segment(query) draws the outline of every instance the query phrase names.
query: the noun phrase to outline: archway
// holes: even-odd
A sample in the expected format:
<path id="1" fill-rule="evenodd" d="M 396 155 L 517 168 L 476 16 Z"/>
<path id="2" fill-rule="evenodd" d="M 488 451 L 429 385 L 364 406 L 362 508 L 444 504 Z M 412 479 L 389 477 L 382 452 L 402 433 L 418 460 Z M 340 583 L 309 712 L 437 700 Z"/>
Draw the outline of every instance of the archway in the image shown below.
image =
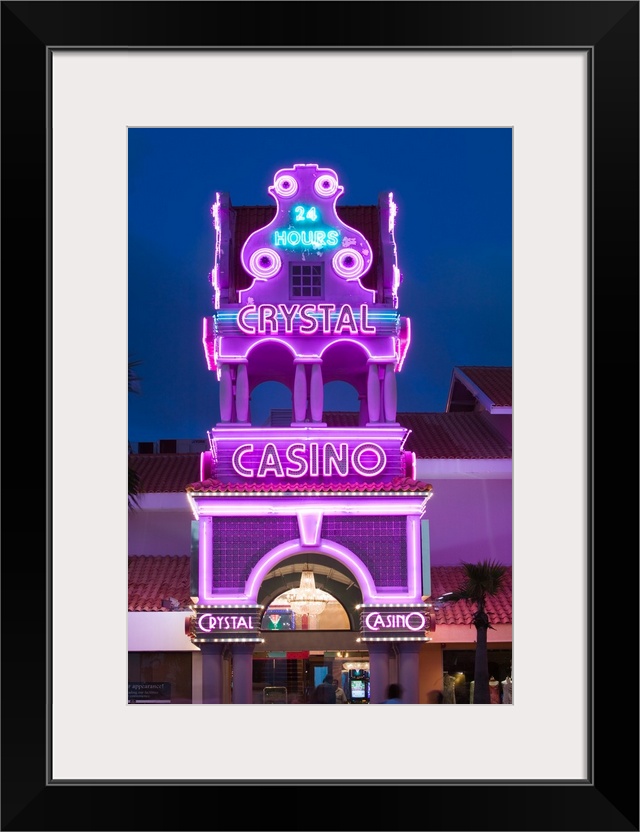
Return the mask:
<path id="1" fill-rule="evenodd" d="M 257 602 L 264 606 L 261 634 L 265 641 L 261 648 L 254 653 L 253 678 L 253 702 L 294 703 L 309 702 L 316 685 L 328 674 L 337 680 L 344 691 L 350 695 L 352 682 L 355 676 L 368 680 L 369 656 L 366 646 L 359 644 L 359 612 L 356 607 L 362 602 L 362 591 L 354 574 L 345 564 L 321 552 L 299 552 L 278 562 L 264 577 L 258 591 Z M 313 571 L 316 587 L 331 596 L 326 609 L 318 618 L 318 626 L 310 629 L 300 629 L 298 616 L 291 616 L 285 624 L 287 603 L 279 603 L 285 593 L 299 586 L 303 570 Z M 280 617 L 276 625 L 272 627 L 271 616 Z"/>

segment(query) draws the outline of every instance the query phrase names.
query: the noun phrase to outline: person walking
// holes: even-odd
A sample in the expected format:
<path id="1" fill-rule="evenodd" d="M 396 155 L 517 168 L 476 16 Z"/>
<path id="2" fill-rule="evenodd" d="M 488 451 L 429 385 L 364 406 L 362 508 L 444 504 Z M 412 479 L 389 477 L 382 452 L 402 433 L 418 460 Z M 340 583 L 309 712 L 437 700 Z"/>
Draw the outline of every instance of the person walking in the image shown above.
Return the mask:
<path id="1" fill-rule="evenodd" d="M 330 704 L 336 704 L 336 689 L 333 683 L 333 678 L 329 673 L 320 684 L 314 690 L 312 701 L 313 703 Z"/>
<path id="2" fill-rule="evenodd" d="M 349 704 L 345 693 L 343 689 L 340 685 L 338 680 L 334 678 L 333 683 L 335 689 L 336 699 L 336 703 L 343 704 Z"/>
<path id="3" fill-rule="evenodd" d="M 403 692 L 400 684 L 396 683 L 392 683 L 388 685 L 387 694 L 387 698 L 385 699 L 384 704 L 402 704 L 402 696 Z"/>

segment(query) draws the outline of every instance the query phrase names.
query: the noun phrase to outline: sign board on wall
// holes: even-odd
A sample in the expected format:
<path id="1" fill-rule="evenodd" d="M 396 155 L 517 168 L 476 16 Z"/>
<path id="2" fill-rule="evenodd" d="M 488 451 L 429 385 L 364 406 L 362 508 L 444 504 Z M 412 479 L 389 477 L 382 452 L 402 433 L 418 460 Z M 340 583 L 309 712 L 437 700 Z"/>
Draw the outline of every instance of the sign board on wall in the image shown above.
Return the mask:
<path id="1" fill-rule="evenodd" d="M 359 481 L 370 482 L 382 477 L 389 480 L 407 474 L 405 456 L 402 449 L 410 432 L 405 428 L 395 424 L 379 428 L 354 428 L 318 427 L 288 428 L 220 426 L 210 432 L 210 439 L 215 459 L 216 478 L 222 481 L 295 482 L 315 480 L 331 482 Z"/>
<path id="2" fill-rule="evenodd" d="M 432 616 L 427 605 L 396 606 L 374 605 L 362 605 L 360 609 L 361 640 L 366 641 L 399 639 L 422 640 L 429 640 L 429 633 L 433 628 Z"/>
<path id="3" fill-rule="evenodd" d="M 166 704 L 171 702 L 171 683 L 165 682 L 136 682 L 128 684 L 128 703 L 151 702 Z"/>
<path id="4" fill-rule="evenodd" d="M 260 631 L 260 620 L 263 608 L 259 605 L 236 606 L 217 606 L 195 607 L 194 616 L 189 620 L 191 634 L 196 642 L 227 642 L 250 641 L 261 642 Z"/>

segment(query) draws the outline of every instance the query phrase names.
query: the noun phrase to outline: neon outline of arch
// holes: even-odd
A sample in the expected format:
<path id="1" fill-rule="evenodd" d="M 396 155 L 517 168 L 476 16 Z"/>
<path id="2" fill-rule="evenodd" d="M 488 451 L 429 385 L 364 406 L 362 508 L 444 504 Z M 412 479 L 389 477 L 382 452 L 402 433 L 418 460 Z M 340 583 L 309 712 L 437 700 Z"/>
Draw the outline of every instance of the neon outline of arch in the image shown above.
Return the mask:
<path id="1" fill-rule="evenodd" d="M 375 583 L 369 571 L 354 553 L 337 543 L 321 538 L 320 543 L 314 550 L 317 554 L 328 554 L 350 569 L 358 581 L 363 597 L 363 603 L 412 603 L 421 598 L 417 594 L 417 562 L 415 540 L 412 534 L 407 534 L 407 551 L 408 565 L 413 567 L 409 572 L 409 585 L 407 594 L 382 594 L 374 592 Z M 245 584 L 245 593 L 221 596 L 204 595 L 199 602 L 217 605 L 240 603 L 257 603 L 257 592 L 265 576 L 280 560 L 299 554 L 309 555 L 308 548 L 302 547 L 297 539 L 288 541 L 275 547 L 262 557 L 251 572 Z M 201 586 L 207 586 L 208 577 L 209 553 L 207 548 L 204 567 L 200 572 Z"/>

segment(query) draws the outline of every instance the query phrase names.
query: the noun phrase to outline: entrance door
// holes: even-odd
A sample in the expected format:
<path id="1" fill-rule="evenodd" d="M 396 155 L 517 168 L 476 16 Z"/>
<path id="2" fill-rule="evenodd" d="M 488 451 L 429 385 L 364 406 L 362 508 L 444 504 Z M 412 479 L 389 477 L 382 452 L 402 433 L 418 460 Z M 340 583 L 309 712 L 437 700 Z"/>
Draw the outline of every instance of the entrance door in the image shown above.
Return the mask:
<path id="1" fill-rule="evenodd" d="M 276 650 L 272 653 L 254 653 L 253 670 L 253 703 L 286 704 L 300 704 L 312 702 L 314 688 L 329 675 L 338 682 L 349 698 L 350 676 L 356 667 L 368 675 L 368 653 L 364 651 L 315 651 L 304 658 L 289 658 L 286 653 L 278 656 Z M 360 704 L 362 700 L 358 697 L 353 703 Z"/>

